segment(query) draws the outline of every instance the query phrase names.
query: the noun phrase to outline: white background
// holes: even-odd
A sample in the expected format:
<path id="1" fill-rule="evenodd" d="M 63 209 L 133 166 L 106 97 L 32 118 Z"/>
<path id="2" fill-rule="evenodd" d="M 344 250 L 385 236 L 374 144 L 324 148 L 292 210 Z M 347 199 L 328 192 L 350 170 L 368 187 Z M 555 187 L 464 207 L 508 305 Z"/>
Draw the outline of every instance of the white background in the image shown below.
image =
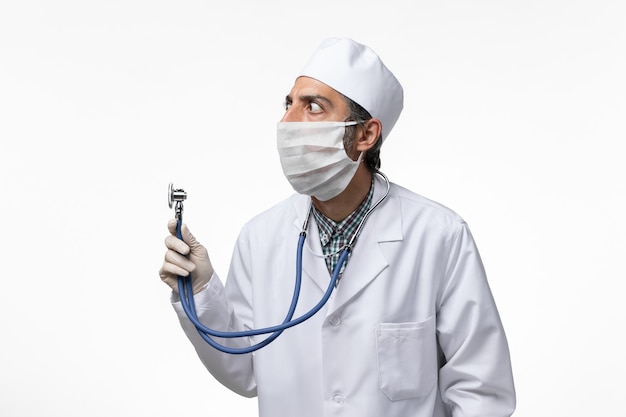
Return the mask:
<path id="1" fill-rule="evenodd" d="M 256 401 L 235 396 L 212 379 L 202 366 L 180 328 L 169 302 L 169 291 L 156 275 L 162 260 L 167 220 L 174 216 L 165 201 L 169 181 L 189 192 L 184 219 L 209 250 L 215 267 L 225 277 L 237 232 L 246 220 L 292 192 L 281 172 L 275 149 L 275 125 L 295 75 L 325 36 L 348 36 L 369 45 L 380 54 L 405 87 L 405 111 L 382 149 L 382 168 L 392 180 L 454 209 L 468 222 L 477 240 L 509 339 L 518 394 L 518 417 L 626 415 L 625 388 L 626 358 L 624 292 L 626 239 L 624 154 L 626 103 L 626 4 L 621 1 L 532 0 L 520 1 L 204 1 L 104 0 L 2 1 L 0 8 L 0 187 L 2 224 L 0 326 L 0 416 L 256 416 Z"/>

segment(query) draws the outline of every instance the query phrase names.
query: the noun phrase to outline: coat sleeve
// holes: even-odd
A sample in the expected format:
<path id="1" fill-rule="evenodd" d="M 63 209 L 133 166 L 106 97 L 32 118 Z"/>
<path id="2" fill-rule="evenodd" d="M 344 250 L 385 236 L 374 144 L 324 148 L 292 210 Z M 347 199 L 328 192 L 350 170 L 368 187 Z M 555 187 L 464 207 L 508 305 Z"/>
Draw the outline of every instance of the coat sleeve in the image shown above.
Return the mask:
<path id="1" fill-rule="evenodd" d="M 243 263 L 238 248 L 234 254 L 228 281 L 232 281 L 230 291 L 226 291 L 218 276 L 214 273 L 206 288 L 194 296 L 199 321 L 207 327 L 222 331 L 240 331 L 249 329 L 252 315 L 251 310 L 249 284 L 249 276 L 234 278 L 239 273 L 244 273 Z M 183 310 L 180 301 L 173 299 L 173 306 L 179 318 L 182 328 L 194 347 L 201 361 L 214 377 L 229 389 L 245 397 L 253 397 L 257 394 L 253 368 L 253 353 L 241 354 L 230 354 L 224 353 L 212 347 L 202 338 Z M 212 338 L 217 342 L 223 345 L 237 348 L 249 346 L 253 343 L 250 338 Z"/>
<path id="2" fill-rule="evenodd" d="M 437 315 L 437 335 L 443 359 L 439 374 L 440 390 L 444 401 L 450 409 L 453 417 L 501 417 L 510 416 L 515 408 L 515 393 L 508 345 L 503 327 L 486 276 L 480 256 L 472 236 L 466 223 L 462 222 L 457 232 L 450 240 L 449 257 L 445 266 L 445 274 L 440 293 Z"/>

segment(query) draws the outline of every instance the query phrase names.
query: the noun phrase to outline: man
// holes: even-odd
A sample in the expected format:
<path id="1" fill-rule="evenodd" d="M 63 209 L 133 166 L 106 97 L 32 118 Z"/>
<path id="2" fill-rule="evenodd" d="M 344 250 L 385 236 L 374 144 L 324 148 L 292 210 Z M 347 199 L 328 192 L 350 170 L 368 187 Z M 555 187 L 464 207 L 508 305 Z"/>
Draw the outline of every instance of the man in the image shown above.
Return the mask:
<path id="1" fill-rule="evenodd" d="M 325 39 L 302 71 L 286 99 L 285 113 L 278 127 L 278 150 L 285 175 L 297 193 L 246 223 L 237 241 L 225 287 L 212 267 L 206 250 L 183 224 L 181 241 L 175 237 L 176 221 L 170 221 L 161 279 L 173 289 L 173 304 L 184 330 L 205 366 L 223 384 L 243 396 L 258 396 L 260 417 L 295 416 L 415 417 L 464 416 L 499 417 L 513 414 L 515 396 L 507 342 L 478 252 L 466 223 L 453 211 L 397 185 L 388 183 L 378 174 L 380 145 L 386 140 L 402 110 L 403 91 L 398 81 L 371 49 L 348 39 Z M 177 293 L 177 276 L 191 276 L 199 320 L 209 328 L 233 331 L 262 328 L 282 323 L 290 303 L 297 268 L 295 250 L 303 223 L 309 233 L 302 256 L 302 287 L 294 318 L 302 316 L 320 301 L 335 270 L 338 281 L 328 303 L 308 320 L 285 331 L 271 343 L 253 353 L 230 355 L 208 346 L 182 310 Z M 255 345 L 268 336 L 216 340 L 234 348 Z M 351 244 L 347 262 L 339 262 L 340 251 L 347 244 Z"/>

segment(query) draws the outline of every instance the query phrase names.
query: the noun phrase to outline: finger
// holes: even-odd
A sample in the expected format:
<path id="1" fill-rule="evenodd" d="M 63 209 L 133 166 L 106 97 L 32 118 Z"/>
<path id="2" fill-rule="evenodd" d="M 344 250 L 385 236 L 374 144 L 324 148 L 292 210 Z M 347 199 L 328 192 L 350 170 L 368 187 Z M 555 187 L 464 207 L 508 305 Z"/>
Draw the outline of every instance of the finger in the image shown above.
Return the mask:
<path id="1" fill-rule="evenodd" d="M 193 248 L 201 246 L 201 245 L 190 231 L 186 224 L 183 223 L 181 226 L 181 232 L 182 240 L 186 243 Z M 175 219 L 171 219 L 168 223 L 168 229 L 173 236 L 177 235 L 177 230 L 178 221 Z"/>
<path id="2" fill-rule="evenodd" d="M 159 275 L 162 281 L 171 280 L 175 280 L 179 277 L 183 277 L 188 276 L 188 272 L 181 268 L 175 265 L 168 262 L 164 262 L 159 270 Z"/>
<path id="3" fill-rule="evenodd" d="M 165 239 L 165 246 L 169 249 L 177 252 L 183 255 L 188 255 L 190 251 L 190 247 L 184 242 L 174 236 L 167 236 Z"/>
<path id="4" fill-rule="evenodd" d="M 175 236 L 176 235 L 177 221 L 176 219 L 170 219 L 168 222 L 167 226 L 168 230 L 171 234 Z"/>
<path id="5" fill-rule="evenodd" d="M 159 275 L 162 281 L 163 282 L 169 286 L 173 291 L 178 293 L 178 286 L 179 276 L 171 274 L 171 273 L 165 270 L 165 264 L 159 271 Z"/>
<path id="6" fill-rule="evenodd" d="M 165 254 L 165 260 L 164 264 L 170 264 L 174 266 L 167 270 L 172 271 L 174 268 L 176 274 L 185 276 L 195 270 L 196 266 L 194 263 L 187 258 L 176 251 L 168 250 Z"/>
<path id="7" fill-rule="evenodd" d="M 170 263 L 164 262 L 160 270 L 159 271 L 159 275 L 162 281 L 168 281 L 175 282 L 180 277 L 185 277 L 189 276 L 189 273 L 183 269 L 178 267 L 175 265 Z"/>
<path id="8" fill-rule="evenodd" d="M 190 231 L 186 224 L 182 224 L 181 229 L 181 234 L 183 238 L 183 241 L 188 244 L 191 248 L 196 248 L 202 245 L 199 242 L 195 237 Z"/>

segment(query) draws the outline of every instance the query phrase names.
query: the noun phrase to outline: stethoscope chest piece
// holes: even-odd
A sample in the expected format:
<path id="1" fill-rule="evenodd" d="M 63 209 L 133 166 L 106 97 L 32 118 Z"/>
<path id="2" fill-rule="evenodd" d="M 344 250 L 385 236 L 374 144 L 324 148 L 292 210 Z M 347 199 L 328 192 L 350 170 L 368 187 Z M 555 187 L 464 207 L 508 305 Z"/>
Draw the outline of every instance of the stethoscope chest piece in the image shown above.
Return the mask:
<path id="1" fill-rule="evenodd" d="M 182 189 L 174 189 L 171 182 L 168 187 L 168 205 L 170 209 L 176 206 L 176 219 L 182 219 L 183 206 L 183 202 L 187 197 L 187 193 Z"/>

